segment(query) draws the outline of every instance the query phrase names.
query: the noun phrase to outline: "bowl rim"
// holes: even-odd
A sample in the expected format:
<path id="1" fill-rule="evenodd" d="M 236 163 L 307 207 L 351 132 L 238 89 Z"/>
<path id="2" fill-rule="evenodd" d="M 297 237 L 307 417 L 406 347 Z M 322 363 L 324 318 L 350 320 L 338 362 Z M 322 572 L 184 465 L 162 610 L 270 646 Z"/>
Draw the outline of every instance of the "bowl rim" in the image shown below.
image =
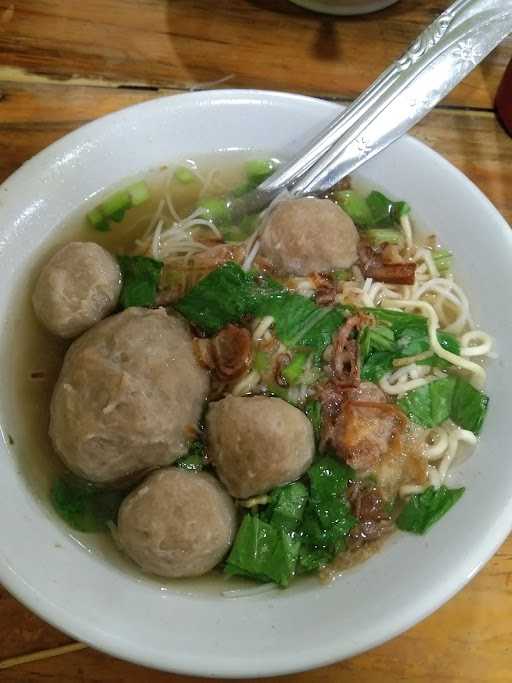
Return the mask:
<path id="1" fill-rule="evenodd" d="M 103 633 L 103 641 L 99 640 L 98 630 L 90 627 L 74 615 L 64 610 L 23 580 L 0 551 L 0 579 L 4 587 L 23 604 L 47 622 L 60 630 L 100 651 L 133 663 L 176 673 L 210 677 L 247 678 L 295 673 L 340 662 L 340 653 L 333 642 L 327 652 L 307 652 L 297 664 L 273 658 L 269 667 L 263 662 L 257 672 L 251 672 L 236 660 L 232 663 L 226 657 L 221 665 L 216 661 L 214 672 L 208 662 L 184 656 L 180 653 L 169 658 L 155 662 L 152 652 L 128 648 L 125 642 L 115 635 Z M 414 601 L 414 609 L 408 606 L 402 610 L 400 623 L 385 630 L 375 637 L 352 647 L 350 653 L 341 657 L 352 657 L 377 646 L 399 635 L 430 615 L 466 585 L 498 549 L 512 529 L 512 496 L 503 507 L 500 514 L 489 527 L 487 533 L 458 565 L 448 578 L 429 591 L 428 597 Z M 113 112 L 92 121 L 63 136 L 28 160 L 0 185 L 0 191 L 20 178 L 44 165 L 67 147 L 71 147 L 84 136 L 94 136 L 95 129 L 139 109 L 157 109 L 166 104 L 194 104 L 257 98 L 274 101 L 304 101 L 310 105 L 326 105 L 340 107 L 339 104 L 303 95 L 257 89 L 225 89 L 212 91 L 208 90 L 160 97 Z M 459 170 L 438 153 L 420 141 L 410 136 L 406 136 L 410 144 L 418 147 L 442 168 L 456 174 L 494 215 L 494 229 L 499 229 L 512 247 L 512 234 L 506 221 L 481 190 Z"/>

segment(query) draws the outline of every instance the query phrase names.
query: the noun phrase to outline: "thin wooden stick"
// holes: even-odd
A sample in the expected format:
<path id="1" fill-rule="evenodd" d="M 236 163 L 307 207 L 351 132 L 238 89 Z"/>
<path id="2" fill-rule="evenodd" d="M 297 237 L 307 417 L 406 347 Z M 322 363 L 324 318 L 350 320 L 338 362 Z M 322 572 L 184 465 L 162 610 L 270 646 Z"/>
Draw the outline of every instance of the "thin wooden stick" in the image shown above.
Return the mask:
<path id="1" fill-rule="evenodd" d="M 18 656 L 0 661 L 0 670 L 3 670 L 32 662 L 66 654 L 84 649 L 89 647 L 85 644 L 77 642 L 63 646 L 45 650 L 35 652 L 25 655 Z"/>

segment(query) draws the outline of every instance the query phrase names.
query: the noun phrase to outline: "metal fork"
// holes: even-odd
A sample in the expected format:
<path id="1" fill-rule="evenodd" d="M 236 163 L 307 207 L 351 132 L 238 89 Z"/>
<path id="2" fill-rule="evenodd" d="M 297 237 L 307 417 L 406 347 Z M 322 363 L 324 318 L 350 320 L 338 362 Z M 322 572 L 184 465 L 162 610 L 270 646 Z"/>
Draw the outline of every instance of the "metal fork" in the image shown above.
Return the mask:
<path id="1" fill-rule="evenodd" d="M 256 189 L 241 198 L 232 200 L 231 207 L 235 217 L 261 210 L 285 189 L 294 197 L 323 193 L 401 136 L 419 121 L 494 49 L 512 30 L 512 0 L 457 0 L 418 36 L 402 57 L 386 69 L 381 76 L 292 159 L 285 163 Z"/>

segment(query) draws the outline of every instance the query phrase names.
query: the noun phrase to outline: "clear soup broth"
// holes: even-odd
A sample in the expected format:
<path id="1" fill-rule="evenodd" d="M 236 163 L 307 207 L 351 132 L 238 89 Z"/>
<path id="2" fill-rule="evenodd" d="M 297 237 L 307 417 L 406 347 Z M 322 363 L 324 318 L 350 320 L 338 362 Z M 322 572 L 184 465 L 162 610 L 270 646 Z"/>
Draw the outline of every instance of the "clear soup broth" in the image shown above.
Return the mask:
<path id="1" fill-rule="evenodd" d="M 435 239 L 413 233 L 403 204 L 380 198 L 391 210 L 401 213 L 394 225 L 368 231 L 360 226 L 361 204 L 353 205 L 352 188 L 346 185 L 340 188 L 346 213 L 354 218 L 359 240 L 368 240 L 370 232 L 386 246 L 393 237 L 392 256 L 414 270 L 414 284 L 384 284 L 362 272 L 363 262 L 358 260 L 352 267 L 305 277 L 277 274 L 277 282 L 294 295 L 301 294 L 317 303 L 319 320 L 336 305 L 374 311 L 375 320 L 369 326 L 381 331 L 374 350 L 369 345 L 364 360 L 370 380 L 394 411 L 396 402 L 407 413 L 398 385 L 414 388 L 461 374 L 461 390 L 472 400 L 479 415 L 453 411 L 441 424 L 430 425 L 411 413 L 396 448 L 393 433 L 379 462 L 366 470 L 361 466 L 350 485 L 352 510 L 364 511 L 356 518 L 359 535 L 347 551 L 337 556 L 320 575 L 327 579 L 375 553 L 397 519 L 396 509 L 406 508 L 411 499 L 428 491 L 442 491 L 450 465 L 460 456 L 459 445 L 475 443 L 487 403 L 465 380 L 478 370 L 493 344 L 485 333 L 475 330 L 461 289 L 454 286 L 449 253 L 439 249 Z M 4 377 L 11 391 L 11 420 L 1 427 L 30 490 L 40 504 L 42 512 L 64 527 L 83 549 L 133 575 L 136 580 L 151 581 L 156 589 L 178 591 L 198 595 L 254 586 L 243 578 L 226 577 L 219 568 L 199 579 L 167 580 L 143 574 L 116 546 L 110 533 L 81 533 L 67 528 L 50 505 L 50 492 L 53 482 L 66 471 L 53 449 L 48 433 L 50 401 L 69 343 L 52 335 L 36 320 L 31 299 L 41 267 L 58 248 L 71 241 L 94 241 L 116 255 L 144 254 L 155 257 L 155 247 L 165 263 L 180 255 L 179 244 L 162 238 L 162 216 L 167 222 L 163 229 L 190 216 L 203 198 L 224 197 L 234 188 L 246 187 L 248 154 L 237 152 L 183 162 L 188 170 L 186 177 L 176 178 L 177 163 L 150 171 L 144 178 L 150 190 L 150 198 L 140 206 L 128 210 L 122 220 L 103 233 L 87 224 L 86 215 L 102 198 L 95 198 L 55 230 L 54 235 L 34 257 L 31 266 L 18 287 L 0 350 Z M 428 346 L 427 319 L 406 335 L 403 323 L 383 322 L 375 312 L 381 308 L 395 309 L 392 301 L 402 301 L 393 315 L 404 316 L 412 310 L 406 303 L 416 297 L 432 307 L 439 319 L 439 330 L 446 331 L 445 348 L 456 356 L 470 346 L 482 353 L 464 353 L 478 361 L 461 360 L 460 366 L 428 361 L 437 355 Z M 308 386 L 302 379 L 295 387 L 291 379 L 283 396 L 282 387 L 269 384 L 268 369 L 258 369 L 259 382 L 245 392 L 276 395 L 303 409 L 309 396 L 318 397 L 330 383 L 325 368 L 332 370 L 336 343 L 331 343 L 314 363 L 310 354 L 302 371 L 312 377 Z M 233 232 L 221 233 L 216 226 L 194 226 L 202 245 L 232 243 Z M 380 532 L 368 543 L 362 530 L 365 507 L 375 505 L 387 511 L 382 519 L 369 520 Z M 259 320 L 245 324 L 251 330 L 255 359 L 265 343 L 281 343 L 268 329 L 254 342 Z M 354 194 L 365 195 L 372 189 L 358 184 Z M 403 344 L 408 345 L 412 334 L 414 352 L 402 353 Z M 375 410 L 375 398 L 344 399 L 350 402 L 369 401 Z M 256 266 L 263 274 L 269 263 L 264 258 Z M 442 514 L 455 502 L 459 493 L 446 494 L 451 501 Z M 383 361 L 382 348 L 395 355 Z M 389 367 L 378 369 L 381 362 L 389 363 Z M 245 238 L 252 249 L 251 234 Z M 231 384 L 225 393 L 235 393 Z M 367 215 L 369 208 L 365 203 L 363 215 Z M 327 198 L 342 201 L 330 193 Z"/>

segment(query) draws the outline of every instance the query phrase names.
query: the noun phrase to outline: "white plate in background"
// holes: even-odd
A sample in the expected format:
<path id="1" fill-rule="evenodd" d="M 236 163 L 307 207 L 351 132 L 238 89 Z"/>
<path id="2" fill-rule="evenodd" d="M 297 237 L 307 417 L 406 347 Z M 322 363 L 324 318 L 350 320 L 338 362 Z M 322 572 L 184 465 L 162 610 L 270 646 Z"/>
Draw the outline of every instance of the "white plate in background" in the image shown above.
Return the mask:
<path id="1" fill-rule="evenodd" d="M 336 15 L 353 15 L 370 13 L 387 7 L 397 2 L 399 0 L 290 0 L 290 2 L 307 9 L 318 12 Z"/>

